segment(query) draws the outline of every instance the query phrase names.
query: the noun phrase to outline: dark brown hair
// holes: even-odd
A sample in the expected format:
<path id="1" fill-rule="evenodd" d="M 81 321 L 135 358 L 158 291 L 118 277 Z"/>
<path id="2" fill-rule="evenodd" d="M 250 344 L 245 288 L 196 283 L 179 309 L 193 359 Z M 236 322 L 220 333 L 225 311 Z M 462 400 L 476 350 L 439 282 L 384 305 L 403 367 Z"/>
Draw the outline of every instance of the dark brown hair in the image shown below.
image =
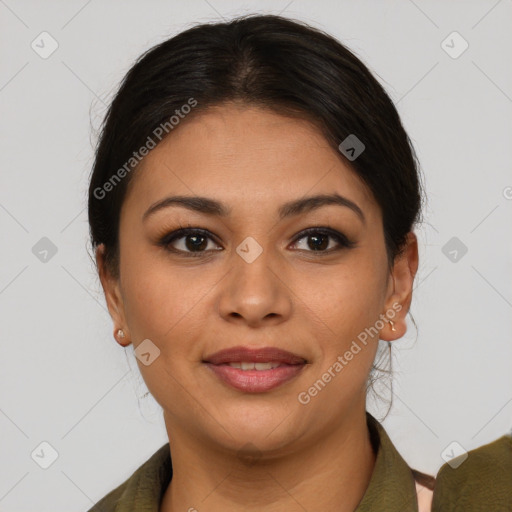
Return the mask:
<path id="1" fill-rule="evenodd" d="M 249 15 L 226 22 L 202 24 L 186 30 L 152 48 L 142 55 L 125 76 L 110 106 L 103 122 L 90 181 L 88 207 L 90 238 L 93 250 L 100 244 L 105 244 L 105 264 L 114 277 L 119 277 L 119 252 L 118 235 L 120 210 L 134 172 L 125 163 L 133 161 L 133 153 L 143 146 L 157 127 L 166 122 L 193 99 L 197 105 L 189 115 L 193 116 L 209 107 L 232 101 L 269 108 L 276 112 L 305 117 L 315 122 L 327 140 L 370 190 L 381 209 L 389 266 L 403 248 L 407 233 L 412 230 L 421 215 L 422 197 L 417 160 L 411 143 L 401 123 L 397 110 L 383 88 L 366 67 L 349 49 L 332 37 L 304 23 L 272 15 Z M 365 145 L 364 151 L 352 162 L 337 147 L 352 133 Z"/>

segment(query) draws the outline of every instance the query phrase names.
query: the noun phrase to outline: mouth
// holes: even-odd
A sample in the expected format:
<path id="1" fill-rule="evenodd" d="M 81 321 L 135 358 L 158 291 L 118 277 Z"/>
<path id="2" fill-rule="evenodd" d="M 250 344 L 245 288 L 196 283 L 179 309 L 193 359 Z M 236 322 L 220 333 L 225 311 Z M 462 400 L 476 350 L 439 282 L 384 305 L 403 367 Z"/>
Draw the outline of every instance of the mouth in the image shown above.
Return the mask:
<path id="1" fill-rule="evenodd" d="M 253 393 L 265 392 L 280 386 L 298 376 L 305 367 L 307 363 L 306 359 L 290 352 L 272 347 L 266 347 L 257 349 L 245 347 L 235 347 L 217 352 L 205 358 L 203 362 L 221 381 L 231 387 L 244 392 Z"/>

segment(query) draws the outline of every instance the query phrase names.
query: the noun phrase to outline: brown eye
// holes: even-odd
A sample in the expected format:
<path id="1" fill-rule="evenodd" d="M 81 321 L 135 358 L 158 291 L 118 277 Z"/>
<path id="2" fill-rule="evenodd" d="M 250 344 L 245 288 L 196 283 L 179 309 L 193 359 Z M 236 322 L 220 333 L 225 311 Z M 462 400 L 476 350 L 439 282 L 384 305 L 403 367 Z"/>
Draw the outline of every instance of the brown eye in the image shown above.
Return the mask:
<path id="1" fill-rule="evenodd" d="M 214 239 L 209 235 L 207 231 L 200 229 L 195 229 L 188 228 L 184 229 L 180 229 L 169 234 L 162 238 L 160 244 L 168 250 L 172 252 L 176 252 L 201 255 L 201 253 L 209 252 L 211 250 L 218 250 Z M 213 242 L 213 246 L 209 242 Z"/>
<path id="2" fill-rule="evenodd" d="M 190 234 L 184 236 L 185 244 L 184 244 L 187 250 L 194 251 L 200 251 L 206 249 L 208 242 L 206 237 L 202 235 L 196 235 Z"/>
<path id="3" fill-rule="evenodd" d="M 350 248 L 355 246 L 355 242 L 350 241 L 345 235 L 333 230 L 325 228 L 320 229 L 316 228 L 311 228 L 301 233 L 294 243 L 294 246 L 297 246 L 299 241 L 304 239 L 307 240 L 304 247 L 296 247 L 300 250 L 305 250 L 309 252 L 329 253 L 344 248 Z M 330 243 L 334 240 L 334 244 Z"/>
<path id="4" fill-rule="evenodd" d="M 328 248 L 329 244 L 329 235 L 321 234 L 316 235 L 309 235 L 306 237 L 308 240 L 308 247 L 314 250 L 324 250 Z"/>

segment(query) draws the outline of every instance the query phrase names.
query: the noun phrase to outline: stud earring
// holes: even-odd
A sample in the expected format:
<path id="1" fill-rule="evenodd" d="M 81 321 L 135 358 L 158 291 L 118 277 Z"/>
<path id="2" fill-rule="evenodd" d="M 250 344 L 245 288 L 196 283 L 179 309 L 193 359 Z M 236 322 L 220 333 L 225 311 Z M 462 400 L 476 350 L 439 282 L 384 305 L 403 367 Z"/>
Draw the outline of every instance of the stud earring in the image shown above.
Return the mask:
<path id="1" fill-rule="evenodd" d="M 391 320 L 389 320 L 389 321 L 391 325 L 391 329 L 392 331 L 396 331 L 395 327 L 394 326 L 394 322 Z"/>
<path id="2" fill-rule="evenodd" d="M 121 329 L 120 329 L 117 331 L 117 335 L 121 338 L 125 338 L 125 335 L 123 330 Z"/>

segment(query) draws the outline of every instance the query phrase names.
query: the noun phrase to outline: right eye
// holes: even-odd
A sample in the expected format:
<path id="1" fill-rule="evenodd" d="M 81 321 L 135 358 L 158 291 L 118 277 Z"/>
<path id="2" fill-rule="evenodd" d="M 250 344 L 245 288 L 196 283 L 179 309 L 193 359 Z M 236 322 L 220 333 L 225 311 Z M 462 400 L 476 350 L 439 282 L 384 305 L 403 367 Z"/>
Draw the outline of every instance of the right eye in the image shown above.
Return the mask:
<path id="1" fill-rule="evenodd" d="M 216 251 L 220 249 L 208 249 L 209 241 L 213 242 L 217 245 L 213 236 L 206 230 L 199 228 L 182 228 L 167 234 L 162 237 L 159 243 L 162 246 L 167 250 L 174 253 L 180 253 L 186 257 L 195 257 L 200 256 L 206 252 Z"/>

